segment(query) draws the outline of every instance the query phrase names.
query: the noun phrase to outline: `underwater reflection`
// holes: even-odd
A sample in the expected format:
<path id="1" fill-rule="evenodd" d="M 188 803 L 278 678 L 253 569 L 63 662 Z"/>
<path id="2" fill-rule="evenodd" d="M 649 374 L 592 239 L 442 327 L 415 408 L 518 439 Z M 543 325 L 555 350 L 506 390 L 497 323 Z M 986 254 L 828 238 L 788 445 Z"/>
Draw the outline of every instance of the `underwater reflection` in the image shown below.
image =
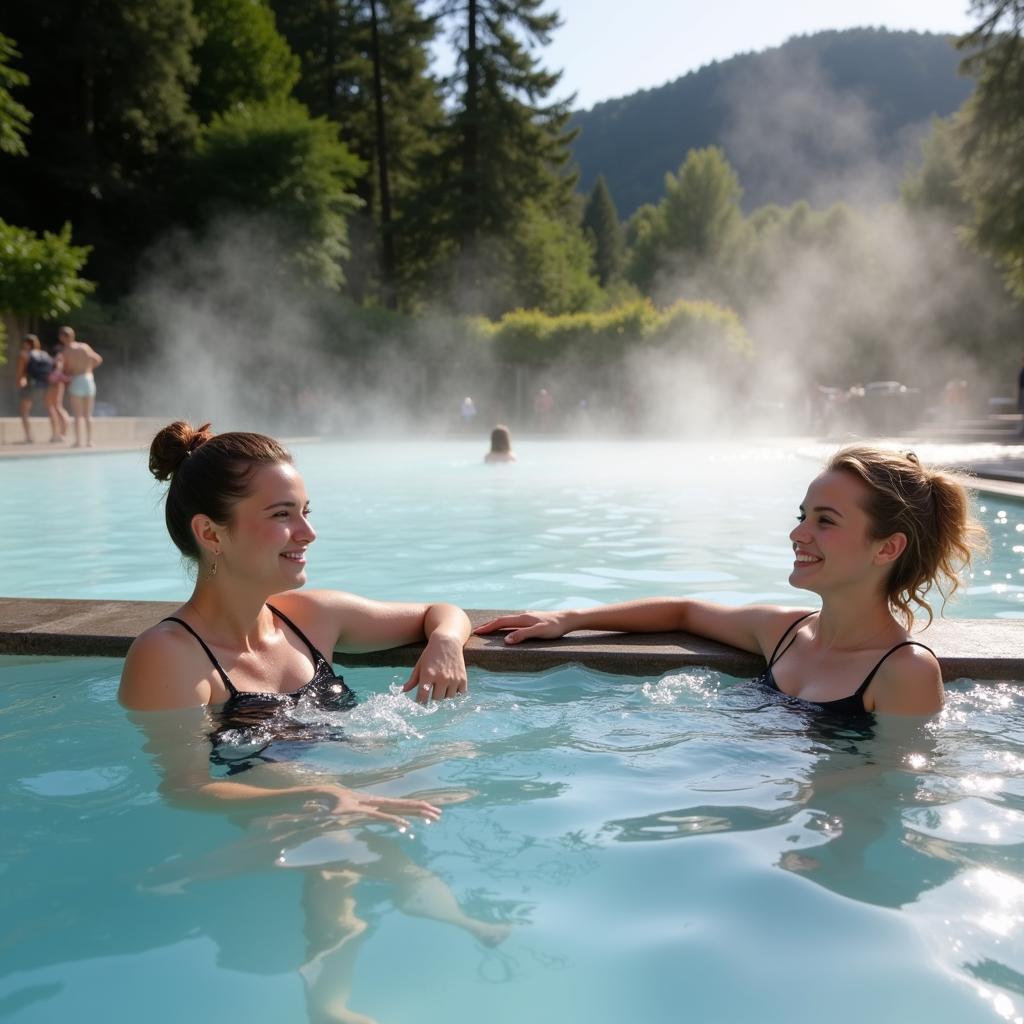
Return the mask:
<path id="1" fill-rule="evenodd" d="M 508 936 L 513 924 L 501 919 L 497 905 L 476 894 L 472 910 L 464 907 L 446 880 L 423 862 L 428 859 L 412 832 L 429 826 L 417 823 L 408 832 L 346 814 L 331 813 L 315 800 L 274 813 L 249 810 L 244 801 L 206 806 L 197 804 L 195 779 L 209 777 L 210 743 L 209 714 L 186 711 L 131 716 L 144 733 L 160 779 L 160 790 L 170 805 L 188 814 L 214 814 L 230 825 L 235 836 L 191 856 L 174 856 L 142 871 L 137 885 L 149 896 L 166 899 L 203 895 L 201 901 L 189 900 L 199 915 L 198 928 L 218 943 L 218 962 L 258 970 L 299 970 L 311 1019 L 370 1023 L 373 1019 L 349 1008 L 357 957 L 361 946 L 390 909 L 464 930 L 486 949 L 496 947 Z M 287 929 L 304 937 L 306 947 L 300 951 L 287 941 L 271 949 L 270 961 L 254 961 L 252 930 L 239 928 L 236 913 L 211 912 L 205 898 L 226 883 L 235 884 L 243 876 L 261 875 L 260 903 L 263 879 L 282 872 L 301 878 L 301 927 Z M 264 792 L 314 783 L 317 773 L 294 756 L 295 738 L 289 732 L 279 745 L 269 738 L 258 762 L 245 772 L 247 782 Z M 405 763 L 382 766 L 378 772 L 363 772 L 362 785 L 375 785 L 401 779 L 445 759 L 449 751 L 442 744 L 433 754 L 421 751 Z M 418 791 L 414 798 L 447 807 L 476 798 L 478 790 L 450 786 Z M 278 935 L 278 922 L 268 916 L 263 927 Z"/>
<path id="2" fill-rule="evenodd" d="M 728 791 L 735 802 L 700 802 L 606 822 L 603 831 L 617 842 L 658 842 L 714 833 L 737 833 L 777 829 L 779 842 L 775 866 L 797 874 L 836 893 L 872 905 L 895 908 L 914 902 L 922 893 L 947 881 L 971 861 L 970 852 L 951 842 L 941 856 L 903 821 L 907 808 L 920 800 L 919 773 L 926 773 L 937 755 L 936 738 L 925 722 L 888 719 L 856 725 L 829 721 L 805 709 L 779 700 L 752 705 L 748 696 L 745 711 L 753 740 L 781 734 L 788 725 L 791 744 L 811 753 L 811 758 L 794 758 L 774 781 Z M 735 695 L 727 708 L 733 716 L 741 709 Z M 751 806 L 748 799 L 756 794 L 760 804 Z"/>

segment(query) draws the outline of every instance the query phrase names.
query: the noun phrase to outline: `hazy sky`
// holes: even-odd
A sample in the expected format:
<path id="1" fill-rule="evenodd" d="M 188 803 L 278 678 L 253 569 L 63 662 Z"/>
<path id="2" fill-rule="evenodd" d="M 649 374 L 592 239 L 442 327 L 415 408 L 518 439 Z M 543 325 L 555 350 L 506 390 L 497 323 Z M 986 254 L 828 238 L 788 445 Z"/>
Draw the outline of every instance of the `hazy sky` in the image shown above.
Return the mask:
<path id="1" fill-rule="evenodd" d="M 967 0 L 713 0 L 552 0 L 545 9 L 559 9 L 563 23 L 542 56 L 544 67 L 564 70 L 558 96 L 576 92 L 575 108 L 587 108 L 600 101 L 663 84 L 712 61 L 781 44 L 790 36 L 828 29 L 869 26 L 960 34 L 974 25 L 967 13 Z"/>

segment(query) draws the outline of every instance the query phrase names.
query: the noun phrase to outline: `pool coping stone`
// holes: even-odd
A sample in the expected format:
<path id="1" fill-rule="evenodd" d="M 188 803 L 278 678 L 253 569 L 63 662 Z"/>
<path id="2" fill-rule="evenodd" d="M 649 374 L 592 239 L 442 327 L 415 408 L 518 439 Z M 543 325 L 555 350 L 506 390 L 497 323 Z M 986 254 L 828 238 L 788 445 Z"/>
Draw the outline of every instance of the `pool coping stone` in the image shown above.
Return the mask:
<path id="1" fill-rule="evenodd" d="M 493 672 L 535 672 L 573 664 L 616 675 L 657 676 L 680 669 L 701 667 L 739 677 L 753 677 L 765 667 L 760 657 L 687 633 L 631 634 L 583 631 L 557 641 L 531 641 L 514 647 L 505 644 L 501 635 L 471 638 L 466 649 L 466 664 Z M 135 636 L 181 606 L 176 602 L 0 597 L 0 655 L 123 657 Z M 916 633 L 938 656 L 945 679 L 1024 680 L 1024 623 L 1019 620 L 937 619 L 931 627 Z M 383 651 L 358 654 L 335 651 L 335 661 L 344 666 L 413 666 L 423 646 L 419 643 Z M 508 611 L 466 610 L 475 626 Z"/>

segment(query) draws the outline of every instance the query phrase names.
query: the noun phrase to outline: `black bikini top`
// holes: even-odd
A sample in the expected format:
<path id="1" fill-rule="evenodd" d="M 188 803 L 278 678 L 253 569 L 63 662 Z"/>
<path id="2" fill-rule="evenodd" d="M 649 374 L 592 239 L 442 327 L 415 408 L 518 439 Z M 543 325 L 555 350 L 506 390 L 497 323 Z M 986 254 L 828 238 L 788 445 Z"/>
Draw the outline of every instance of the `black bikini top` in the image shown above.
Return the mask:
<path id="1" fill-rule="evenodd" d="M 787 694 L 780 690 L 774 678 L 772 668 L 796 640 L 795 627 L 817 612 L 812 612 L 797 619 L 786 629 L 775 648 L 764 672 L 754 680 L 755 685 L 763 685 L 805 705 L 816 708 L 831 715 L 851 718 L 874 715 L 864 707 L 863 696 L 883 663 L 896 651 L 904 647 L 913 645 L 922 647 L 935 657 L 934 652 L 927 646 L 917 641 L 904 641 L 889 649 L 874 666 L 853 694 L 833 701 L 810 701 Z M 783 644 L 792 632 L 793 636 L 784 648 Z"/>
<path id="2" fill-rule="evenodd" d="M 356 696 L 323 655 L 291 620 L 277 609 L 269 605 L 270 611 L 296 634 L 307 646 L 314 666 L 312 678 L 296 691 L 282 693 L 238 690 L 205 641 L 186 621 L 172 616 L 162 621 L 173 621 L 184 627 L 199 643 L 223 681 L 230 697 L 220 708 L 210 708 L 217 727 L 209 735 L 212 744 L 211 762 L 229 765 L 229 774 L 251 768 L 255 760 L 272 761 L 282 759 L 265 754 L 271 743 L 287 740 L 307 743 L 343 739 L 342 729 L 334 723 L 305 722 L 291 714 L 295 710 L 326 711 L 348 711 L 357 704 Z"/>

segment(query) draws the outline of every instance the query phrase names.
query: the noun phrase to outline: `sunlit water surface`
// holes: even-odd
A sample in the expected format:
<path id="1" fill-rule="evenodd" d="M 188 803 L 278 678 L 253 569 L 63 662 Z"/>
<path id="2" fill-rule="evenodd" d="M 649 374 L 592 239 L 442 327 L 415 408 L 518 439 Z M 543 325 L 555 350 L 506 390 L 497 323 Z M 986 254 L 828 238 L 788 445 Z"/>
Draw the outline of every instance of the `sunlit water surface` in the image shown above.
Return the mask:
<path id="1" fill-rule="evenodd" d="M 309 444 L 294 446 L 296 462 L 305 479 L 319 536 L 309 555 L 309 585 L 349 590 L 382 599 L 447 600 L 475 608 L 569 607 L 655 594 L 700 595 L 732 604 L 757 600 L 807 605 L 809 597 L 787 586 L 792 554 L 786 539 L 808 485 L 826 452 L 786 446 L 652 442 L 523 442 L 517 465 L 484 466 L 480 442 L 449 442 Z M 144 452 L 81 458 L 44 458 L 0 463 L 0 594 L 24 596 L 184 600 L 192 589 L 189 577 L 163 526 L 162 487 L 147 474 Z M 978 514 L 992 536 L 992 560 L 978 566 L 965 596 L 950 606 L 949 615 L 984 617 L 1024 617 L 1024 504 L 982 495 Z"/>
<path id="2" fill-rule="evenodd" d="M 926 1020 L 939 1024 L 1020 1019 L 1024 1002 L 1024 692 L 1020 687 L 955 685 L 946 712 L 926 730 L 905 736 L 832 735 L 742 683 L 697 671 L 647 680 L 597 675 L 577 669 L 507 678 L 474 673 L 469 697 L 424 710 L 389 689 L 401 677 L 380 669 L 348 673 L 363 702 L 345 721 L 350 740 L 317 748 L 293 771 L 300 782 L 333 775 L 390 795 L 418 793 L 449 802 L 442 822 L 403 835 L 374 825 L 339 843 L 321 817 L 303 810 L 241 822 L 168 805 L 141 735 L 115 704 L 117 661 L 6 658 L 0 664 L 0 799 L 5 813 L 0 887 L 0 1017 L 28 1024 L 61 1020 L 297 1022 L 316 1019 L 328 985 L 352 1009 L 389 1024 L 549 1021 L 817 1021 Z M 506 925 L 505 941 L 490 947 L 436 906 L 439 892 L 494 940 Z M 409 864 L 427 893 L 402 888 Z"/>
<path id="3" fill-rule="evenodd" d="M 337 779 L 387 795 L 420 794 L 447 804 L 442 822 L 402 835 L 381 825 L 344 832 L 302 806 L 245 820 L 177 807 L 160 788 L 159 750 L 190 748 L 203 766 L 209 746 L 195 714 L 157 716 L 148 740 L 116 705 L 117 661 L 0 658 L 0 804 L 4 809 L 0 885 L 0 1019 L 48 1023 L 55 1020 L 300 1022 L 347 1010 L 387 1024 L 549 1021 L 810 1021 L 921 1020 L 953 1024 L 1024 1017 L 1024 689 L 1014 686 L 954 684 L 942 718 L 912 735 L 832 734 L 744 684 L 700 670 L 648 680 L 602 676 L 575 668 L 524 677 L 474 673 L 469 697 L 424 710 L 392 691 L 404 675 L 369 668 L 346 672 L 362 703 L 343 720 L 349 742 L 317 746 L 285 769 L 257 769 L 240 779 L 269 785 Z M 799 604 L 808 597 L 788 588 L 788 531 L 816 462 L 785 448 L 656 444 L 523 443 L 519 465 L 484 467 L 476 443 L 297 445 L 320 536 L 310 555 L 310 583 L 386 598 L 445 599 L 476 607 L 564 606 L 664 593 Z M 1 589 L 6 595 L 184 599 L 191 583 L 163 529 L 160 488 L 148 482 L 143 456 L 132 454 L 2 464 Z M 1024 508 L 982 494 L 978 507 L 994 546 L 952 614 L 1019 618 L 1024 608 Z"/>

